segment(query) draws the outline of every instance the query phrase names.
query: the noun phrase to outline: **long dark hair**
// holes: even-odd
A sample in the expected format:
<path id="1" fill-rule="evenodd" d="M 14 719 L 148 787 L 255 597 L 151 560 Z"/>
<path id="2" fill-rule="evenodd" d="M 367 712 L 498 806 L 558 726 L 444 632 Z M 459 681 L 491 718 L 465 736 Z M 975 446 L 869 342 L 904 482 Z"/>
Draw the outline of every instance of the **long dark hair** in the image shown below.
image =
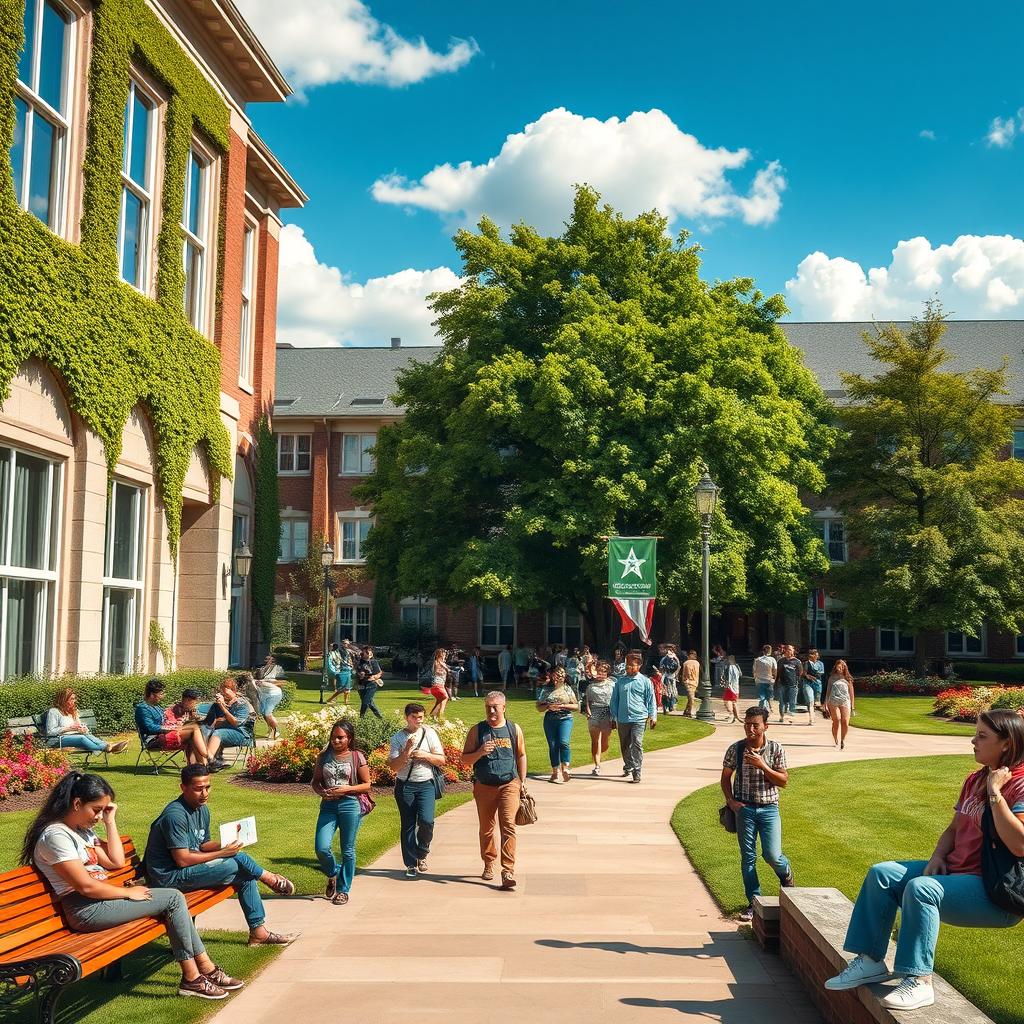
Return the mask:
<path id="1" fill-rule="evenodd" d="M 355 728 L 345 717 L 334 722 L 329 731 L 327 744 L 320 754 L 319 757 L 321 761 L 325 760 L 328 754 L 332 752 L 331 739 L 335 730 L 340 729 L 348 735 L 349 743 L 349 751 L 353 753 L 357 750 Z"/>
<path id="2" fill-rule="evenodd" d="M 71 809 L 76 799 L 84 803 L 95 801 L 105 796 L 114 799 L 114 790 L 102 776 L 72 770 L 67 773 L 51 792 L 46 802 L 30 826 L 26 834 L 20 859 L 22 865 L 31 864 L 35 846 L 46 827 L 63 819 Z"/>
<path id="3" fill-rule="evenodd" d="M 980 714 L 979 719 L 1001 739 L 1010 743 L 1001 760 L 1001 767 L 1015 768 L 1024 762 L 1024 718 L 1017 711 L 1003 710 L 990 710 Z"/>

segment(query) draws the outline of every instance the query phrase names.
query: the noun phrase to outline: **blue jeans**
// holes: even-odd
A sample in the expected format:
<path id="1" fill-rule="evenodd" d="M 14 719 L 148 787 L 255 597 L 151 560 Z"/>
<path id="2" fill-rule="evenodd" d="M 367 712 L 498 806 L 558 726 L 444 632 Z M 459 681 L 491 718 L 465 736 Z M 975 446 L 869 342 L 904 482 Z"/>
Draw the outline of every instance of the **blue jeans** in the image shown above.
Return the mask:
<path id="1" fill-rule="evenodd" d="M 923 876 L 926 860 L 902 862 L 883 862 L 870 868 L 862 885 L 848 928 L 844 948 L 848 952 L 867 955 L 878 961 L 884 960 L 898 908 L 902 911 L 893 973 L 915 977 L 931 975 L 940 921 L 959 927 L 1004 928 L 1016 926 L 1021 919 L 1000 909 L 988 899 L 981 876 L 965 874 Z"/>
<path id="2" fill-rule="evenodd" d="M 249 745 L 250 741 L 249 734 L 244 730 L 238 728 L 228 727 L 213 730 L 212 735 L 218 737 L 221 743 L 221 749 L 225 749 L 231 747 L 245 747 Z"/>
<path id="3" fill-rule="evenodd" d="M 545 712 L 543 723 L 545 736 L 547 740 L 551 767 L 556 768 L 561 764 L 569 765 L 571 759 L 570 740 L 573 727 L 574 716 L 570 715 L 562 717 L 557 712 Z"/>
<path id="4" fill-rule="evenodd" d="M 433 780 L 414 782 L 396 780 L 394 793 L 400 817 L 401 829 L 400 835 L 403 861 L 407 868 L 416 866 L 418 861 L 426 858 L 429 853 L 434 829 L 436 794 Z"/>
<path id="5" fill-rule="evenodd" d="M 359 715 L 360 718 L 364 717 L 369 711 L 375 714 L 378 719 L 383 718 L 375 702 L 375 698 L 378 688 L 375 683 L 372 686 L 363 688 L 359 692 L 361 701 Z"/>
<path id="6" fill-rule="evenodd" d="M 232 885 L 237 895 L 248 927 L 252 930 L 261 926 L 265 920 L 265 912 L 258 888 L 258 882 L 265 870 L 246 853 L 240 852 L 232 857 L 218 859 L 168 872 L 148 873 L 152 884 L 177 889 L 185 892 L 228 885 Z"/>
<path id="7" fill-rule="evenodd" d="M 744 805 L 737 814 L 737 835 L 741 857 L 741 869 L 744 887 L 748 903 L 752 902 L 753 897 L 760 894 L 760 888 L 757 870 L 757 838 L 760 834 L 762 857 L 773 869 L 781 881 L 790 873 L 790 863 L 781 850 L 781 820 L 778 804 L 759 805 Z"/>
<path id="8" fill-rule="evenodd" d="M 361 822 L 361 813 L 357 797 L 343 797 L 337 800 L 321 800 L 315 835 L 315 851 L 322 870 L 327 877 L 336 877 L 338 881 L 338 891 L 346 893 L 350 891 L 355 872 L 356 860 L 355 846 L 357 833 Z M 341 863 L 339 864 L 333 853 L 333 838 L 336 831 L 340 832 Z"/>
<path id="9" fill-rule="evenodd" d="M 79 749 L 95 753 L 105 751 L 107 747 L 107 743 L 90 734 L 73 733 L 50 738 L 47 742 L 47 746 L 55 748 L 62 747 Z"/>
<path id="10" fill-rule="evenodd" d="M 801 691 L 803 702 L 807 709 L 811 720 L 813 723 L 813 718 L 815 698 L 815 691 L 812 683 L 805 681 L 801 687 Z"/>
<path id="11" fill-rule="evenodd" d="M 795 713 L 797 705 L 798 689 L 798 685 L 785 685 L 780 688 L 780 714 Z"/>
<path id="12" fill-rule="evenodd" d="M 758 702 L 759 706 L 765 708 L 770 714 L 772 701 L 774 694 L 774 684 L 767 682 L 758 682 Z"/>

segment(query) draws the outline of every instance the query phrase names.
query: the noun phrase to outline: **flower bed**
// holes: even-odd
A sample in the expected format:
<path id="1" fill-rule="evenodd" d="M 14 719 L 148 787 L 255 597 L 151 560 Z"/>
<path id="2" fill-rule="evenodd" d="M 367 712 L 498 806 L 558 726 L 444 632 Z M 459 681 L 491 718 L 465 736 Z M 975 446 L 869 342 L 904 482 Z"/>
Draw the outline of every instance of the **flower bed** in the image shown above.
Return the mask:
<path id="1" fill-rule="evenodd" d="M 1024 687 L 969 687 L 963 686 L 945 689 L 937 695 L 934 704 L 936 713 L 957 721 L 976 722 L 981 713 L 988 710 L 1024 710 Z"/>
<path id="2" fill-rule="evenodd" d="M 948 681 L 935 676 L 916 677 L 910 672 L 895 670 L 893 671 L 880 671 L 857 679 L 855 685 L 858 694 L 907 695 L 934 696 L 950 685 Z"/>
<path id="3" fill-rule="evenodd" d="M 68 758 L 58 750 L 34 745 L 31 736 L 15 736 L 8 731 L 0 739 L 0 800 L 15 796 L 22 793 L 51 788 L 65 775 L 69 768 Z"/>

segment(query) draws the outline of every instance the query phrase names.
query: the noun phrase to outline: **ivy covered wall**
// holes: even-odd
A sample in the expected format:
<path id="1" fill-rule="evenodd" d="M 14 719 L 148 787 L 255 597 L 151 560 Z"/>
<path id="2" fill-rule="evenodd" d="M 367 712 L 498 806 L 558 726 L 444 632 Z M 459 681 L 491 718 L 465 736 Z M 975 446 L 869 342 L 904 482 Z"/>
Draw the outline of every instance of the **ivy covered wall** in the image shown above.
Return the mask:
<path id="1" fill-rule="evenodd" d="M 180 228 L 187 154 L 194 134 L 200 134 L 223 154 L 229 146 L 229 112 L 224 102 L 143 0 L 96 0 L 88 72 L 89 105 L 80 246 L 64 242 L 33 216 L 17 208 L 10 157 L 14 128 L 14 95 L 19 53 L 23 44 L 24 0 L 0 0 L 0 404 L 7 398 L 12 379 L 26 359 L 38 357 L 62 377 L 70 405 L 103 442 L 110 472 L 119 460 L 123 428 L 135 404 L 144 405 L 157 434 L 156 482 L 166 513 L 171 549 L 176 553 L 180 534 L 183 483 L 193 449 L 198 445 L 207 453 L 216 486 L 234 470 L 231 439 L 220 418 L 220 362 L 218 348 L 191 327 L 183 312 L 184 277 Z M 159 80 L 169 92 L 161 141 L 164 166 L 155 302 L 119 279 L 117 255 L 124 111 L 133 61 Z"/>

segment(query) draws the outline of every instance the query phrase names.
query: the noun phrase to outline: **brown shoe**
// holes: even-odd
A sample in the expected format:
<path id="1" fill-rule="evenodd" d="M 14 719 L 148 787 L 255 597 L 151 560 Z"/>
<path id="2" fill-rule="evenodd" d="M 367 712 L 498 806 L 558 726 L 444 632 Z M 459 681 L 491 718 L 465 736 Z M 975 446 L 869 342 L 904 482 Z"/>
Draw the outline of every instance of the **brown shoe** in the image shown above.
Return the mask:
<path id="1" fill-rule="evenodd" d="M 251 935 L 246 945 L 250 948 L 266 945 L 288 945 L 296 938 L 296 934 L 278 933 L 269 930 L 263 938 L 254 938 Z"/>
<path id="2" fill-rule="evenodd" d="M 281 875 L 277 875 L 274 882 L 269 887 L 271 890 L 280 895 L 287 896 L 292 896 L 295 892 L 295 887 L 293 882 Z"/>
<path id="3" fill-rule="evenodd" d="M 500 888 L 503 890 L 514 890 L 516 887 L 516 880 L 513 874 L 507 871 L 502 871 L 501 884 Z"/>
<path id="4" fill-rule="evenodd" d="M 492 865 L 485 865 L 481 875 L 481 879 L 489 881 L 494 879 L 494 870 Z"/>
<path id="5" fill-rule="evenodd" d="M 128 741 L 119 741 L 111 744 L 107 752 L 113 754 L 118 754 L 125 751 L 128 746 Z"/>
<path id="6" fill-rule="evenodd" d="M 228 993 L 222 988 L 213 983 L 206 975 L 200 974 L 194 981 L 186 981 L 183 977 L 178 988 L 178 994 L 182 996 L 191 996 L 209 1000 L 221 1000 L 227 998 Z"/>
<path id="7" fill-rule="evenodd" d="M 245 982 L 227 975 L 220 967 L 215 965 L 212 971 L 206 973 L 205 977 L 215 985 L 220 988 L 226 991 L 237 991 L 244 987 Z"/>
<path id="8" fill-rule="evenodd" d="M 337 876 L 331 876 L 326 883 L 325 892 L 325 899 L 332 901 L 337 892 Z"/>

